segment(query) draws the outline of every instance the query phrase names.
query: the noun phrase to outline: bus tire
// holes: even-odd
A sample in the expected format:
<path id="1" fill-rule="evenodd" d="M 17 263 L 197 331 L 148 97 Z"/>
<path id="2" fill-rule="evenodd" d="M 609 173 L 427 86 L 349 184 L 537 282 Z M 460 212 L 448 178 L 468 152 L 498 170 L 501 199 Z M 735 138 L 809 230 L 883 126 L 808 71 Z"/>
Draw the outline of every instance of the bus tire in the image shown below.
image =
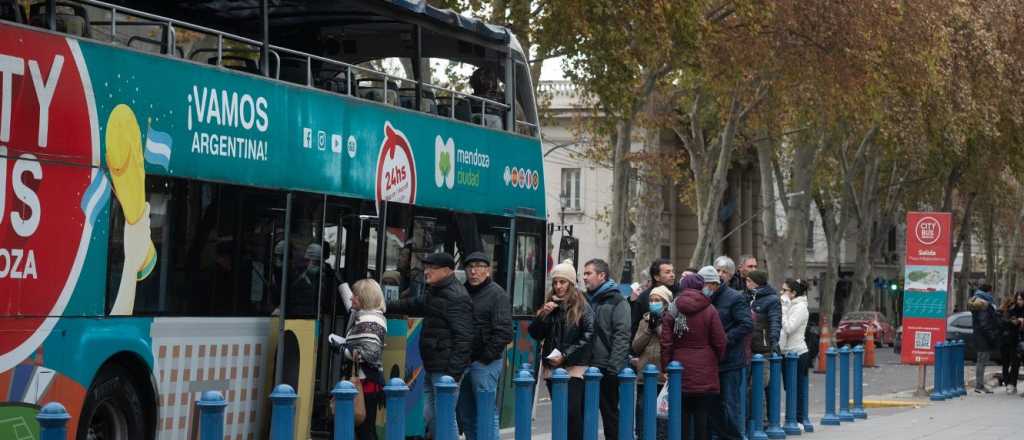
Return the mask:
<path id="1" fill-rule="evenodd" d="M 103 367 L 94 380 L 87 393 L 77 431 L 77 440 L 130 440 L 146 438 L 145 431 L 145 413 L 136 384 L 132 381 L 130 371 L 118 364 L 110 364 Z"/>

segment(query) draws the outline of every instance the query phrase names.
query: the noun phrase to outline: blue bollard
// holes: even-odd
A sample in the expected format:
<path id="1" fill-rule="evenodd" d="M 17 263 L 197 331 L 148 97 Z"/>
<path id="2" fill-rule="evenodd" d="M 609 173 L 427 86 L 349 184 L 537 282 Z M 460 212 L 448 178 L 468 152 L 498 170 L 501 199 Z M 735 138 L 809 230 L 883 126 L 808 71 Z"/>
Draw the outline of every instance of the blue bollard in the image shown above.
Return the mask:
<path id="1" fill-rule="evenodd" d="M 787 435 L 780 427 L 781 396 L 782 380 L 782 371 L 781 366 L 783 358 L 777 354 L 773 353 L 769 358 L 770 372 L 769 376 L 768 399 L 768 425 L 765 432 L 769 439 L 784 439 Z"/>
<path id="2" fill-rule="evenodd" d="M 953 372 L 952 354 L 955 349 L 955 346 L 951 340 L 944 343 L 944 348 L 941 354 L 942 370 L 942 386 L 940 391 L 941 395 L 944 400 L 953 398 L 954 396 L 952 392 L 953 386 L 952 381 L 954 377 Z"/>
<path id="3" fill-rule="evenodd" d="M 839 394 L 840 404 L 839 417 L 842 422 L 851 422 L 856 420 L 850 411 L 850 393 L 850 350 L 848 346 L 843 346 L 839 351 L 839 379 L 840 389 Z"/>
<path id="4" fill-rule="evenodd" d="M 765 440 L 768 438 L 764 428 L 764 401 L 765 403 L 763 376 L 766 361 L 763 355 L 758 354 L 753 356 L 751 371 L 751 418 L 749 431 L 751 440 Z"/>
<path id="5" fill-rule="evenodd" d="M 552 440 L 567 440 L 568 396 L 568 386 L 569 376 L 566 370 L 559 368 L 553 372 L 551 377 L 552 389 L 552 394 L 551 398 L 552 406 Z"/>
<path id="6" fill-rule="evenodd" d="M 659 373 L 657 367 L 650 363 L 645 366 L 643 371 L 644 383 L 643 406 L 643 429 L 642 436 L 643 440 L 656 440 L 656 421 L 657 389 L 658 377 Z"/>
<path id="7" fill-rule="evenodd" d="M 851 413 L 856 419 L 867 419 L 867 414 L 863 405 L 863 362 L 864 350 L 863 346 L 859 345 L 852 350 L 853 356 L 853 398 L 854 404 Z"/>
<path id="8" fill-rule="evenodd" d="M 56 402 L 51 402 L 43 406 L 36 417 L 41 429 L 40 434 L 40 440 L 65 440 L 67 436 L 66 422 L 71 418 L 64 406 Z"/>
<path id="9" fill-rule="evenodd" d="M 287 384 L 281 384 L 276 386 L 270 396 L 272 404 L 270 440 L 287 440 L 294 438 L 294 421 L 295 403 L 297 395 L 292 387 Z"/>
<path id="10" fill-rule="evenodd" d="M 797 410 L 799 415 L 802 415 L 803 419 L 799 421 L 803 426 L 804 432 L 809 433 L 814 432 L 814 426 L 811 420 L 809 412 L 809 381 L 808 371 L 801 371 L 796 375 L 798 376 L 797 380 L 799 389 L 799 397 Z"/>
<path id="11" fill-rule="evenodd" d="M 514 380 L 516 397 L 515 398 L 515 440 L 530 440 L 532 435 L 532 421 L 531 417 L 533 398 L 532 393 L 534 388 L 535 382 L 529 369 L 523 369 L 518 372 L 517 376 Z"/>
<path id="12" fill-rule="evenodd" d="M 405 440 L 406 422 L 404 408 L 406 396 L 410 390 L 402 379 L 397 377 L 391 379 L 384 388 L 384 392 L 386 397 L 386 427 L 386 440 Z"/>
<path id="13" fill-rule="evenodd" d="M 434 424 L 436 431 L 436 440 L 457 440 L 458 436 L 458 430 L 456 426 L 455 417 L 456 394 L 459 386 L 452 377 L 446 375 L 441 377 L 439 381 L 434 384 L 436 394 L 435 405 L 435 415 Z"/>
<path id="14" fill-rule="evenodd" d="M 968 347 L 964 340 L 956 341 L 956 393 L 962 396 L 967 396 L 967 389 L 964 385 L 964 353 Z"/>
<path id="15" fill-rule="evenodd" d="M 740 388 L 739 411 L 738 420 L 740 420 L 741 434 L 746 438 L 751 438 L 753 432 L 750 430 L 751 424 L 747 414 L 748 405 L 748 393 L 747 393 L 750 370 L 749 364 L 741 369 Z"/>
<path id="16" fill-rule="evenodd" d="M 797 412 L 799 388 L 797 381 L 797 370 L 799 358 L 798 354 L 794 352 L 786 353 L 785 360 L 785 376 L 787 385 L 786 390 L 785 421 L 783 430 L 786 435 L 801 435 L 802 431 L 800 426 L 797 421 Z"/>
<path id="17" fill-rule="evenodd" d="M 618 438 L 623 439 L 633 438 L 635 434 L 634 430 L 636 401 L 635 403 L 636 381 L 637 376 L 631 368 L 625 368 L 618 374 L 619 384 L 619 429 Z"/>
<path id="18" fill-rule="evenodd" d="M 224 436 L 224 414 L 227 403 L 219 391 L 207 391 L 202 393 L 201 398 L 196 404 L 200 412 L 200 439 L 222 439 Z"/>
<path id="19" fill-rule="evenodd" d="M 831 426 L 839 426 L 841 421 L 836 411 L 836 380 L 835 376 L 836 372 L 836 361 L 837 353 L 834 347 L 830 347 L 826 353 L 827 361 L 825 394 L 826 412 L 822 419 L 822 425 Z"/>
<path id="20" fill-rule="evenodd" d="M 668 392 L 669 400 L 668 435 L 668 440 L 682 440 L 682 416 L 683 412 L 682 403 L 682 382 L 683 366 L 677 361 L 671 361 L 666 368 L 668 375 Z"/>
<path id="21" fill-rule="evenodd" d="M 943 354 L 946 348 L 946 343 L 940 342 L 935 345 L 934 368 L 934 381 L 933 392 L 930 396 L 930 401 L 940 401 L 945 400 L 945 395 L 943 391 L 945 386 L 944 382 L 945 378 L 944 358 Z"/>
<path id="22" fill-rule="evenodd" d="M 589 367 L 584 375 L 585 385 L 584 403 L 583 440 L 596 440 L 597 436 L 599 421 L 599 412 L 600 382 L 603 376 L 599 369 L 595 367 Z"/>
<path id="23" fill-rule="evenodd" d="M 951 399 L 955 397 L 959 397 L 958 386 L 956 376 L 957 371 L 956 362 L 957 351 L 958 349 L 955 341 L 950 341 L 946 343 L 946 352 L 944 353 L 946 357 L 945 366 L 946 373 L 944 395 L 947 399 Z"/>
<path id="24" fill-rule="evenodd" d="M 497 418 L 496 408 L 497 404 L 497 393 L 493 391 L 484 392 L 475 390 L 473 391 L 476 409 L 476 425 L 477 439 L 488 439 L 496 436 L 500 437 L 499 431 L 497 426 L 499 422 Z M 474 428 L 471 427 L 465 427 L 466 430 Z"/>
<path id="25" fill-rule="evenodd" d="M 347 381 L 339 381 L 331 391 L 335 403 L 334 426 L 333 440 L 352 440 L 355 436 L 354 409 L 354 399 L 358 394 L 358 392 L 353 384 Z"/>

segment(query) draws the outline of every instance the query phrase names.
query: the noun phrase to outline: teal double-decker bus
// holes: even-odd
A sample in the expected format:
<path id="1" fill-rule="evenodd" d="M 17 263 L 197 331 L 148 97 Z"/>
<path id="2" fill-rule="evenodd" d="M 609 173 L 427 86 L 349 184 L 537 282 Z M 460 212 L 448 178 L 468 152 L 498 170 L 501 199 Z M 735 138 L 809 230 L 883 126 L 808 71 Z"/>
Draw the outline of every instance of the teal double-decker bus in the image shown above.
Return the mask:
<path id="1" fill-rule="evenodd" d="M 502 425 L 511 423 L 511 371 L 534 358 L 525 326 L 543 297 L 547 253 L 542 156 L 536 107 L 526 56 L 510 31 L 428 5 L 422 0 L 364 1 L 137 1 L 129 2 L 0 0 L 0 279 L 0 438 L 25 440 L 39 437 L 34 417 L 42 403 L 58 401 L 70 410 L 69 439 L 195 439 L 197 398 L 204 391 L 217 390 L 227 398 L 225 435 L 231 439 L 266 439 L 270 388 L 279 382 L 292 385 L 298 394 L 295 438 L 318 438 L 330 433 L 330 389 L 339 378 L 340 358 L 327 349 L 326 335 L 343 332 L 347 312 L 338 287 L 367 277 L 379 280 L 389 300 L 422 293 L 421 256 L 443 250 L 459 257 L 478 250 L 493 258 L 494 279 L 510 293 L 517 336 L 508 349 L 501 398 Z M 419 320 L 389 315 L 384 375 L 401 378 L 412 388 L 404 407 L 385 409 L 410 414 L 406 437 L 422 436 L 423 374 L 418 352 Z M 318 273 L 320 285 L 299 292 L 293 281 L 302 273 Z M 473 92 L 464 86 L 472 71 Z"/>

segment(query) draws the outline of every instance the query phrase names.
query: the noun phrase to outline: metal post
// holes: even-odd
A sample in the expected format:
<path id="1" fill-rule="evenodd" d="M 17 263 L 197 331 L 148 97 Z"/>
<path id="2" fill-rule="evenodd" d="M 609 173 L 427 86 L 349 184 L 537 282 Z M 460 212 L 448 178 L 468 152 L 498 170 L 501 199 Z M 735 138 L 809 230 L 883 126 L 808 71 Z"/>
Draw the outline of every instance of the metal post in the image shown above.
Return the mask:
<path id="1" fill-rule="evenodd" d="M 943 363 L 943 353 L 945 350 L 945 343 L 939 342 L 935 345 L 934 366 L 934 385 L 932 394 L 930 396 L 930 401 L 941 401 L 945 399 L 944 393 L 943 393 L 945 374 L 945 369 Z"/>
<path id="2" fill-rule="evenodd" d="M 552 406 L 552 421 L 551 430 L 552 440 L 567 440 L 568 396 L 568 386 L 569 376 L 566 370 L 558 367 L 552 374 L 550 378 L 552 385 L 552 394 L 551 398 Z"/>
<path id="3" fill-rule="evenodd" d="M 260 0 L 261 14 L 261 28 L 262 44 L 260 48 L 261 60 L 261 71 L 264 76 L 269 77 L 269 27 L 269 0 Z"/>
<path id="4" fill-rule="evenodd" d="M 386 408 L 388 408 L 386 415 L 386 440 L 405 440 L 406 422 L 405 413 L 403 409 L 405 404 L 405 399 L 409 389 L 403 380 L 397 377 L 391 379 L 388 384 L 384 389 L 386 400 Z"/>
<path id="5" fill-rule="evenodd" d="M 769 358 L 770 370 L 768 397 L 768 425 L 765 432 L 769 439 L 784 439 L 787 433 L 781 429 L 780 424 L 782 376 L 781 365 L 783 358 L 774 352 Z"/>
<path id="6" fill-rule="evenodd" d="M 270 440 L 284 440 L 291 439 L 294 435 L 294 424 L 295 402 L 298 396 L 290 385 L 286 384 L 281 384 L 276 386 L 270 396 L 272 404 Z"/>
<path id="7" fill-rule="evenodd" d="M 644 383 L 643 406 L 643 440 L 656 440 L 656 426 L 657 385 L 659 372 L 654 364 L 649 363 L 645 366 L 643 371 Z"/>
<path id="8" fill-rule="evenodd" d="M 683 432 L 682 413 L 683 415 L 682 394 L 682 382 L 683 366 L 677 361 L 671 361 L 667 367 L 668 381 L 669 410 L 668 423 L 668 440 L 681 440 Z"/>
<path id="9" fill-rule="evenodd" d="M 227 403 L 219 391 L 207 391 L 202 394 L 200 399 L 196 404 L 200 412 L 200 439 L 222 439 L 224 436 L 224 414 Z"/>
<path id="10" fill-rule="evenodd" d="M 530 440 L 532 435 L 531 407 L 533 402 L 533 398 L 532 393 L 534 384 L 534 380 L 529 369 L 523 369 L 518 372 L 514 381 L 516 393 L 515 402 L 515 440 Z"/>
<path id="11" fill-rule="evenodd" d="M 618 374 L 619 384 L 619 429 L 618 438 L 623 439 L 634 438 L 635 410 L 636 406 L 635 397 L 637 376 L 631 368 L 625 368 Z"/>
<path id="12" fill-rule="evenodd" d="M 851 412 L 855 419 L 867 419 L 867 414 L 863 405 L 863 383 L 864 355 L 865 351 L 863 346 L 859 345 L 853 349 L 853 395 L 854 405 Z"/>
<path id="13" fill-rule="evenodd" d="M 964 373 L 965 349 L 965 340 L 958 340 L 956 343 L 956 351 L 957 355 L 956 360 L 958 394 L 964 397 L 967 393 L 965 386 Z"/>
<path id="14" fill-rule="evenodd" d="M 740 422 L 741 435 L 745 435 L 747 439 L 752 437 L 752 432 L 750 429 L 749 415 L 747 411 L 748 407 L 748 383 L 750 371 L 749 365 L 741 369 L 740 387 L 738 388 L 741 390 L 739 398 L 739 411 L 738 418 Z"/>
<path id="15" fill-rule="evenodd" d="M 799 369 L 797 375 L 797 379 L 799 390 L 799 397 L 797 411 L 798 420 L 803 426 L 804 432 L 809 433 L 814 432 L 814 426 L 809 414 L 809 369 Z"/>
<path id="16" fill-rule="evenodd" d="M 56 0 L 47 0 L 47 24 L 50 31 L 56 31 L 56 4 Z"/>
<path id="17" fill-rule="evenodd" d="M 764 389 L 765 387 L 763 375 L 766 361 L 762 354 L 753 355 L 751 373 L 751 404 L 750 439 L 755 440 L 765 440 L 769 438 L 764 430 L 764 404 L 765 400 Z"/>
<path id="18" fill-rule="evenodd" d="M 839 351 L 839 382 L 840 386 L 839 395 L 839 416 L 842 422 L 851 422 L 856 420 L 850 412 L 849 398 L 850 384 L 850 351 L 849 346 L 843 346 Z"/>
<path id="19" fill-rule="evenodd" d="M 599 421 L 598 415 L 599 409 L 600 382 L 603 376 L 599 369 L 595 367 L 589 367 L 584 375 L 585 384 L 584 403 L 583 436 L 583 440 L 596 440 Z"/>
<path id="20" fill-rule="evenodd" d="M 72 417 L 67 412 L 64 406 L 56 402 L 49 402 L 41 409 L 36 417 L 41 429 L 40 434 L 40 440 L 65 440 L 67 436 L 66 422 Z"/>
<path id="21" fill-rule="evenodd" d="M 333 440 L 353 440 L 355 435 L 354 410 L 354 398 L 359 394 L 352 383 L 347 381 L 339 381 L 331 392 L 335 402 L 334 431 Z"/>
<path id="22" fill-rule="evenodd" d="M 434 422 L 436 433 L 435 440 L 456 440 L 458 437 L 458 432 L 455 420 L 455 414 L 456 394 L 459 386 L 452 377 L 446 375 L 441 377 L 439 381 L 434 384 L 436 396 L 435 401 L 435 415 Z"/>
<path id="23" fill-rule="evenodd" d="M 840 425 L 841 420 L 836 412 L 835 399 L 836 401 L 836 361 L 837 353 L 834 347 L 830 347 L 827 351 L 826 383 L 825 394 L 826 411 L 820 424 L 828 426 L 833 426 Z"/>
<path id="24" fill-rule="evenodd" d="M 797 381 L 797 367 L 799 356 L 794 352 L 786 353 L 785 360 L 785 374 L 786 392 L 785 421 L 783 430 L 786 435 L 801 435 L 802 431 L 797 421 L 797 412 L 799 388 Z"/>
<path id="25" fill-rule="evenodd" d="M 280 313 L 276 352 L 275 375 L 275 383 L 283 383 L 284 346 L 287 310 L 286 303 L 290 257 L 291 217 L 292 215 L 293 193 L 290 192 L 286 194 L 286 204 L 284 234 L 285 251 L 282 257 L 281 281 L 279 303 L 279 309 Z"/>

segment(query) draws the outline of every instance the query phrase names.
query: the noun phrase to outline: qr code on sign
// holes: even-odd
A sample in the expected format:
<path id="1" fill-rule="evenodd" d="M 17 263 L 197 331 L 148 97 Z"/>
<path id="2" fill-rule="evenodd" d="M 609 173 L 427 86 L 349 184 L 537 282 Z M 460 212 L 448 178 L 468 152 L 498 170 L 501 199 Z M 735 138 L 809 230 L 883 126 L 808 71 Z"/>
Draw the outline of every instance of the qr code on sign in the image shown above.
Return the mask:
<path id="1" fill-rule="evenodd" d="M 914 349 L 920 349 L 925 350 L 931 348 L 931 343 L 932 333 L 925 331 L 920 331 L 915 332 L 915 336 Z"/>

